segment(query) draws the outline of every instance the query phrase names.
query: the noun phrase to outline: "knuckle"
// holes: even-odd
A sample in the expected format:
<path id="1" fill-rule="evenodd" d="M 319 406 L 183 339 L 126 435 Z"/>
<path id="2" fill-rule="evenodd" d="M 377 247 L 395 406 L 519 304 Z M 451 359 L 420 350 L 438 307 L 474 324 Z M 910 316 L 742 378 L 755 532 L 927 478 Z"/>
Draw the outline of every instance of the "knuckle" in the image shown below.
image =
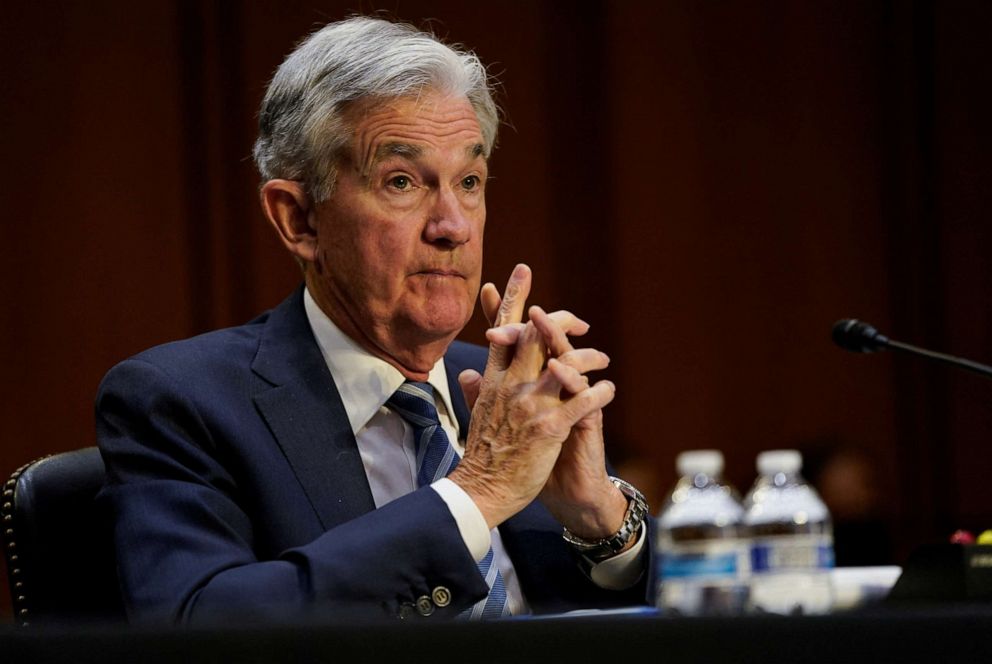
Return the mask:
<path id="1" fill-rule="evenodd" d="M 525 398 L 520 398 L 514 404 L 514 413 L 520 417 L 520 421 L 524 422 L 529 421 L 540 421 L 540 416 L 543 410 L 540 404 L 535 399 Z"/>
<path id="2" fill-rule="evenodd" d="M 560 439 L 564 438 L 571 423 L 567 423 L 563 426 L 560 416 L 552 416 L 546 415 L 536 419 L 534 423 L 534 430 L 540 438 Z"/>
<path id="3" fill-rule="evenodd" d="M 514 385 L 503 381 L 495 389 L 497 401 L 504 403 L 516 401 L 516 397 L 519 389 Z"/>

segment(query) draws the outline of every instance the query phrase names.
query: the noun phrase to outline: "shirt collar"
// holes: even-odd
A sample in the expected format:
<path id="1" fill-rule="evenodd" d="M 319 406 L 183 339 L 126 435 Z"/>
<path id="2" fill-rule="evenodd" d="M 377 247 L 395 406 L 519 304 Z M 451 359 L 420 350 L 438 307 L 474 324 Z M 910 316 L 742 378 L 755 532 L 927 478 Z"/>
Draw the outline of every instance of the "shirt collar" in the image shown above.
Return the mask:
<path id="1" fill-rule="evenodd" d="M 353 433 L 357 435 L 406 379 L 394 366 L 371 354 L 342 332 L 320 308 L 306 288 L 304 294 L 304 306 L 309 323 L 345 408 Z M 444 362 L 441 357 L 429 373 L 428 381 L 442 401 L 453 427 L 458 428 L 452 405 Z"/>

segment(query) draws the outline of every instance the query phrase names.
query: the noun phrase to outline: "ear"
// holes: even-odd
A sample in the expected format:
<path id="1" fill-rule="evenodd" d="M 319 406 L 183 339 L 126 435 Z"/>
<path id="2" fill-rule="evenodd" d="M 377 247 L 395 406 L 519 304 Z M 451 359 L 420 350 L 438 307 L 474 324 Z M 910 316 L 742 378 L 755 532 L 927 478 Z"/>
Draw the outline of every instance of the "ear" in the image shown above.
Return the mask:
<path id="1" fill-rule="evenodd" d="M 260 191 L 261 206 L 268 220 L 275 229 L 284 246 L 293 254 L 300 259 L 307 262 L 314 262 L 316 253 L 316 230 L 310 223 L 312 204 L 301 183 L 297 181 L 278 179 L 265 182 Z"/>

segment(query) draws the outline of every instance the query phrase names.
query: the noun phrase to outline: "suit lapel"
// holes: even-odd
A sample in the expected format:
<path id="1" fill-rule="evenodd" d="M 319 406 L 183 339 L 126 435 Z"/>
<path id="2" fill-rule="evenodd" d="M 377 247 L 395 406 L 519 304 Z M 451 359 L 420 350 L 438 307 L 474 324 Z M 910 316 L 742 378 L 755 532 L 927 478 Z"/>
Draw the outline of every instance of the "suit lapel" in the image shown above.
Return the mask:
<path id="1" fill-rule="evenodd" d="M 252 369 L 258 377 L 252 389 L 254 401 L 286 457 L 310 501 L 323 527 L 328 529 L 374 509 L 374 501 L 345 409 L 307 321 L 301 287 L 272 312 L 266 321 Z"/>

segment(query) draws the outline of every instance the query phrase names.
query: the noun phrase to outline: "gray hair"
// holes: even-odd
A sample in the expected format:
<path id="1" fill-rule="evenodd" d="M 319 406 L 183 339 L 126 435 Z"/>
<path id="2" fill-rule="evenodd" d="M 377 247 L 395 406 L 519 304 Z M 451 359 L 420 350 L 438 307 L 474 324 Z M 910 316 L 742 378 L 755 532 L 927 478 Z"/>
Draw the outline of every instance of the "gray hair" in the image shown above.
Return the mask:
<path id="1" fill-rule="evenodd" d="M 472 104 L 480 125 L 486 157 L 495 144 L 500 115 L 492 96 L 492 84 L 484 66 L 474 53 L 441 42 L 436 36 L 407 24 L 366 17 L 355 17 L 326 25 L 302 41 L 277 69 L 264 97 L 259 116 L 259 134 L 252 152 L 263 181 L 280 178 L 302 181 L 309 195 L 318 203 L 331 195 L 336 176 L 337 153 L 351 140 L 351 130 L 343 116 L 351 103 L 363 99 L 385 99 L 416 96 L 429 89 L 466 98 Z"/>

